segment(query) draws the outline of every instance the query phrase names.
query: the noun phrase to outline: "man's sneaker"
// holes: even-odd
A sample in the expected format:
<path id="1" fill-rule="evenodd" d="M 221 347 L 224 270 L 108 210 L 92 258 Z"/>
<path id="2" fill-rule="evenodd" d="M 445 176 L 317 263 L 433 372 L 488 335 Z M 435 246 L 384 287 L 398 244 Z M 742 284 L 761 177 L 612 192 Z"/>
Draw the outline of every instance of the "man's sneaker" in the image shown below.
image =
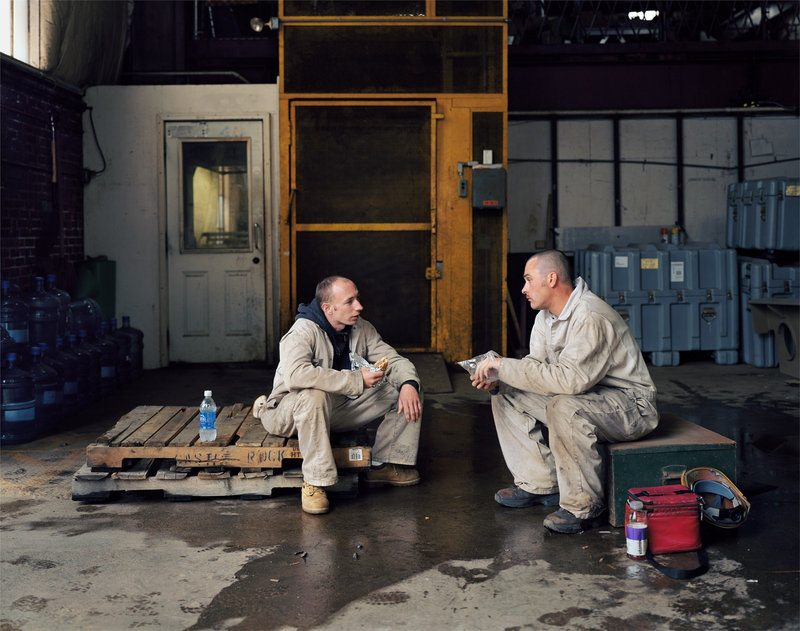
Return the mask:
<path id="1" fill-rule="evenodd" d="M 516 486 L 499 490 L 494 496 L 495 501 L 504 506 L 515 508 L 521 508 L 528 507 L 539 504 L 547 506 L 551 506 L 558 505 L 560 497 L 559 493 L 551 494 L 536 494 L 530 493 Z"/>
<path id="2" fill-rule="evenodd" d="M 260 395 L 254 402 L 252 408 L 252 414 L 255 418 L 260 419 L 260 412 L 266 407 L 267 401 L 267 395 Z"/>
<path id="3" fill-rule="evenodd" d="M 567 510 L 563 508 L 559 509 L 545 518 L 543 525 L 548 529 L 555 532 L 566 534 L 577 534 L 586 530 L 599 527 L 606 521 L 605 517 L 606 515 L 605 511 L 596 516 L 585 519 L 577 517 Z"/>
<path id="4" fill-rule="evenodd" d="M 418 472 L 412 468 L 404 468 L 392 463 L 388 463 L 379 468 L 372 469 L 367 472 L 366 479 L 369 487 L 378 487 L 386 485 L 402 487 L 415 485 L 419 483 L 421 478 Z"/>
<path id="5" fill-rule="evenodd" d="M 321 488 L 303 482 L 301 492 L 302 510 L 307 513 L 314 514 L 323 514 L 329 512 L 329 501 L 325 491 Z"/>

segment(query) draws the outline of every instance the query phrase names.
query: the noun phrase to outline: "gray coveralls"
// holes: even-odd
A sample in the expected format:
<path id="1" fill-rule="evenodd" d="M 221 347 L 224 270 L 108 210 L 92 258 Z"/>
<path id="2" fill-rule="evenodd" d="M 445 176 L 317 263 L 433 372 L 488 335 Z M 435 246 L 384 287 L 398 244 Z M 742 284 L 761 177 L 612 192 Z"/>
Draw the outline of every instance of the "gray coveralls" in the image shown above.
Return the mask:
<path id="1" fill-rule="evenodd" d="M 503 358 L 499 370 L 500 392 L 492 398 L 492 410 L 503 455 L 516 485 L 531 493 L 543 494 L 560 493 L 560 506 L 581 519 L 592 518 L 604 510 L 603 461 L 598 443 L 637 440 L 657 427 L 656 390 L 637 344 L 629 328 L 613 308 L 589 290 L 580 277 L 567 303 L 558 318 L 545 309 L 537 314 L 530 340 L 530 354 L 522 359 Z"/>
<path id="2" fill-rule="evenodd" d="M 317 486 L 331 486 L 337 482 L 338 476 L 330 442 L 330 432 L 355 429 L 384 416 L 377 430 L 371 457 L 377 461 L 406 465 L 416 464 L 421 422 L 409 423 L 403 414 L 396 414 L 400 386 L 408 380 L 420 382 L 414 365 L 384 342 L 373 326 L 361 317 L 350 333 L 350 350 L 373 363 L 386 356 L 389 361 L 384 382 L 374 388 L 364 389 L 361 371 L 333 370 L 334 350 L 328 335 L 315 323 L 307 319 L 298 319 L 280 341 L 280 360 L 266 407 L 261 411 L 260 418 L 267 432 L 280 436 L 297 436 L 300 450 L 303 455 L 302 470 L 305 483 Z"/>

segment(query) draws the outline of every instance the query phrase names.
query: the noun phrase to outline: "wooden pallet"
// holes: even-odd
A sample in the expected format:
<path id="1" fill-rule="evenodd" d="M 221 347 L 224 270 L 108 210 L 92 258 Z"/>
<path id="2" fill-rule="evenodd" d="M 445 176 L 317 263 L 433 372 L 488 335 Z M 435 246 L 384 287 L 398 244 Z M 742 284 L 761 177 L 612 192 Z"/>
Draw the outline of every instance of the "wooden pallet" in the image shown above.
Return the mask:
<path id="1" fill-rule="evenodd" d="M 114 426 L 87 447 L 86 463 L 73 476 L 72 498 L 77 501 L 103 501 L 116 492 L 158 490 L 171 499 L 228 496 L 255 497 L 271 496 L 274 489 L 299 487 L 303 483 L 299 468 L 302 457 L 297 440 L 268 434 L 259 420 L 250 416 L 250 407 L 238 403 L 220 410 L 217 417 L 217 436 L 214 442 L 199 442 L 198 407 L 164 406 L 139 406 L 121 417 Z M 351 493 L 357 491 L 358 471 L 370 468 L 371 450 L 362 435 L 339 435 L 333 449 L 333 455 L 340 473 L 340 484 L 330 489 L 334 492 Z"/>

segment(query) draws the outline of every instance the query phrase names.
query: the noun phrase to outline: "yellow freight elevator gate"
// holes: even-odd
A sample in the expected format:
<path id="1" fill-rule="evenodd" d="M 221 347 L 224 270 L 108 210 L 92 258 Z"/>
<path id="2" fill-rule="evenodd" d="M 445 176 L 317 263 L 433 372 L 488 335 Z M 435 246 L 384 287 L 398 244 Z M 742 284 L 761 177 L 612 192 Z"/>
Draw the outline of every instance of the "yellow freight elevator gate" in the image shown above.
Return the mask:
<path id="1" fill-rule="evenodd" d="M 350 276 L 359 287 L 367 319 L 374 323 L 386 340 L 401 349 L 438 351 L 450 362 L 490 348 L 504 352 L 505 326 L 504 296 L 506 247 L 505 208 L 472 209 L 471 173 L 490 151 L 493 162 L 506 165 L 506 34 L 504 2 L 460 2 L 404 1 L 315 3 L 288 1 L 280 3 L 281 57 L 281 331 L 290 327 L 298 303 L 311 301 L 317 280 L 332 273 Z M 402 16 L 414 4 L 419 16 Z"/>

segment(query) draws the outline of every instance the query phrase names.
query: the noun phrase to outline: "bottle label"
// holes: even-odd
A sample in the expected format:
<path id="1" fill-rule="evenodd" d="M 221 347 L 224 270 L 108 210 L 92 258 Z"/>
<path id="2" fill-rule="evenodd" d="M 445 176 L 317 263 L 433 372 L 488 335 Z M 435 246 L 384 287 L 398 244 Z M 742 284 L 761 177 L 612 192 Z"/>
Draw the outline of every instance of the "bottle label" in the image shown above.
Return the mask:
<path id="1" fill-rule="evenodd" d="M 4 417 L 6 421 L 12 422 L 31 421 L 35 419 L 35 400 L 15 403 L 3 403 L 3 409 Z"/>
<path id="2" fill-rule="evenodd" d="M 101 366 L 101 379 L 111 379 L 115 378 L 115 365 L 109 365 L 107 366 Z"/>
<path id="3" fill-rule="evenodd" d="M 52 405 L 57 403 L 58 397 L 58 391 L 54 390 L 48 390 L 43 393 L 43 405 Z"/>
<path id="4" fill-rule="evenodd" d="M 68 396 L 75 395 L 78 391 L 78 381 L 72 381 L 70 382 L 64 382 L 63 393 Z"/>
<path id="5" fill-rule="evenodd" d="M 628 555 L 636 557 L 644 557 L 647 549 L 647 524 L 639 522 L 631 522 L 625 525 L 626 537 L 626 546 Z"/>
<path id="6" fill-rule="evenodd" d="M 215 411 L 201 411 L 200 414 L 200 428 L 203 430 L 211 430 L 215 429 L 216 413 Z"/>
<path id="7" fill-rule="evenodd" d="M 21 329 L 6 329 L 15 342 L 19 344 L 28 344 L 28 328 Z"/>

